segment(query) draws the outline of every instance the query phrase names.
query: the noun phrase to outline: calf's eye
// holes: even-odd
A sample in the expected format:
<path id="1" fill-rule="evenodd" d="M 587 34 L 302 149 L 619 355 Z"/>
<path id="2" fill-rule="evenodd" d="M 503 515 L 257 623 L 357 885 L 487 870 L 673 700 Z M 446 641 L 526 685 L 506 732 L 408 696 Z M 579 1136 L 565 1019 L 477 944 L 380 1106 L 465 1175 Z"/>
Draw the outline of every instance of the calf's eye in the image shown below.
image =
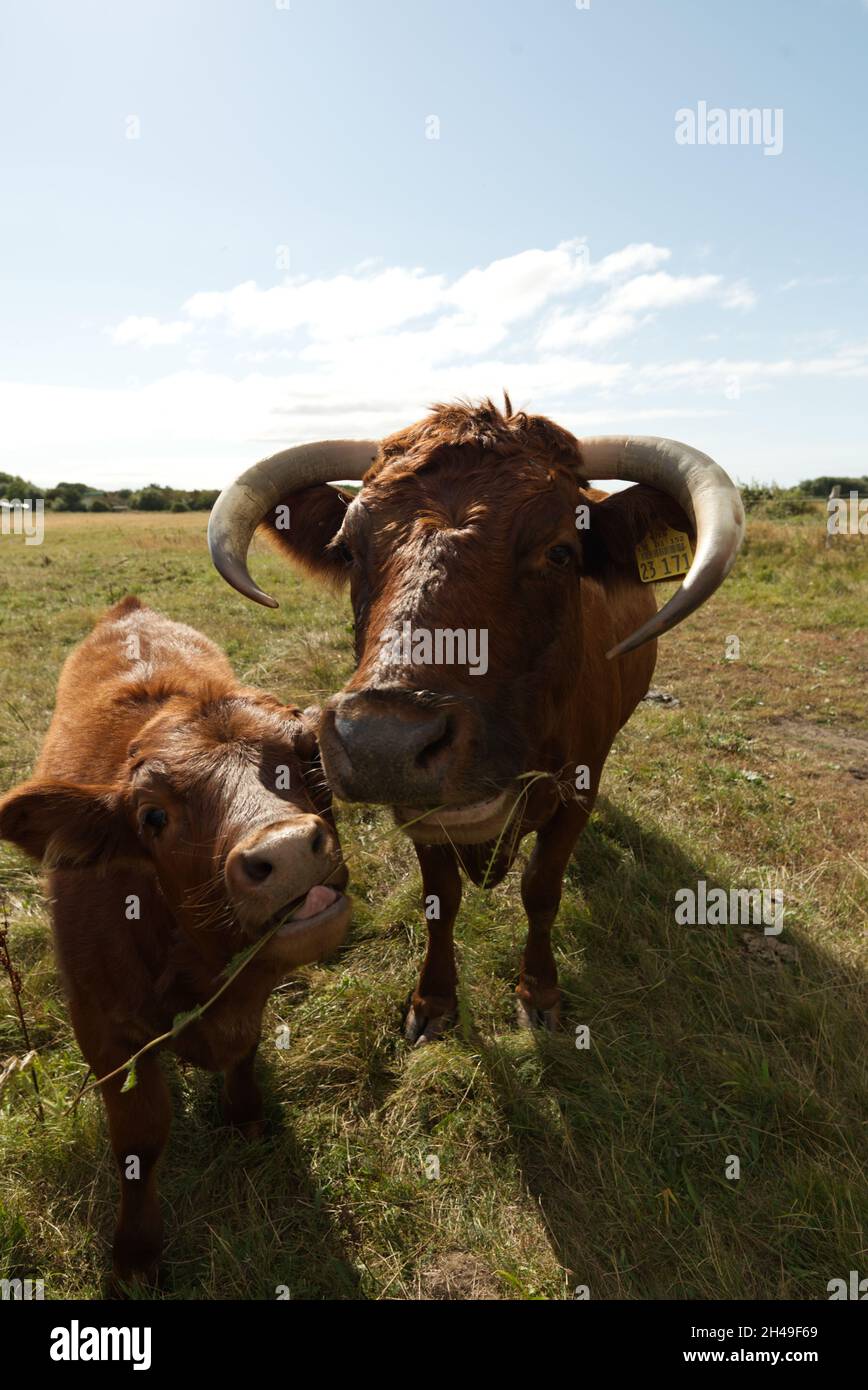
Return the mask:
<path id="1" fill-rule="evenodd" d="M 336 557 L 344 566 L 349 567 L 353 564 L 353 554 L 350 548 L 345 541 L 336 541 L 331 548 Z"/>
<path id="2" fill-rule="evenodd" d="M 570 547 L 566 545 L 556 545 L 547 551 L 547 560 L 556 568 L 565 568 L 572 563 L 572 551 Z"/>
<path id="3" fill-rule="evenodd" d="M 158 832 L 165 828 L 168 822 L 168 815 L 162 808 L 154 807 L 150 807 L 144 813 L 142 819 L 142 824 L 152 830 Z"/>

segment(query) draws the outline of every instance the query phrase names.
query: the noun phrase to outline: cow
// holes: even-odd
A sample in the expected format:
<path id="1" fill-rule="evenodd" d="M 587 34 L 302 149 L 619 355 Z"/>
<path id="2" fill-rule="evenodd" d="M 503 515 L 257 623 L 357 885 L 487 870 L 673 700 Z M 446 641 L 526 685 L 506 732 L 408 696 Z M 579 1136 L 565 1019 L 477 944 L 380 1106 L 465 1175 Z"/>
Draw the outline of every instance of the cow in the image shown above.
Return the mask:
<path id="1" fill-rule="evenodd" d="M 109 609 L 67 659 L 59 680 L 56 708 L 32 777 L 0 799 L 0 835 L 42 863 L 48 872 L 54 942 L 76 1039 L 102 1091 L 122 1195 L 113 1244 L 113 1291 L 158 1281 L 163 1231 L 155 1171 L 169 1134 L 172 1104 L 156 1049 L 145 1051 L 128 1081 L 127 1060 L 225 987 L 217 1000 L 164 1043 L 188 1063 L 223 1074 L 223 1116 L 249 1138 L 262 1132 L 264 1110 L 253 1067 L 269 992 L 294 969 L 330 954 L 346 937 L 352 905 L 343 891 L 347 879 L 309 713 L 239 683 L 225 655 L 203 635 L 128 598 Z"/>
<path id="2" fill-rule="evenodd" d="M 556 1029 L 560 997 L 551 941 L 567 861 L 590 814 L 612 741 L 650 687 L 658 638 L 709 598 L 730 570 L 744 535 L 741 497 L 724 470 L 697 449 L 670 440 L 623 436 L 578 439 L 548 418 L 513 410 L 508 396 L 502 411 L 490 401 L 435 406 L 424 420 L 380 441 L 323 441 L 288 449 L 252 467 L 219 496 L 209 522 L 209 546 L 218 572 L 247 598 L 276 607 L 249 575 L 246 552 L 259 525 L 294 563 L 335 584 L 348 583 L 355 619 L 355 673 L 324 707 L 318 736 L 332 792 L 344 799 L 388 804 L 416 848 L 429 930 L 427 952 L 417 987 L 408 1001 L 404 1032 L 415 1046 L 435 1040 L 456 1016 L 456 973 L 452 934 L 461 894 L 461 870 L 475 883 L 493 887 L 506 874 L 525 834 L 537 833 L 520 885 L 529 928 L 517 986 L 519 1023 Z M 658 613 L 652 585 L 641 581 L 636 548 L 676 532 L 696 547 L 682 585 Z M 610 495 L 588 483 L 611 477 L 636 484 Z M 328 486 L 331 481 L 361 479 L 358 494 Z"/>

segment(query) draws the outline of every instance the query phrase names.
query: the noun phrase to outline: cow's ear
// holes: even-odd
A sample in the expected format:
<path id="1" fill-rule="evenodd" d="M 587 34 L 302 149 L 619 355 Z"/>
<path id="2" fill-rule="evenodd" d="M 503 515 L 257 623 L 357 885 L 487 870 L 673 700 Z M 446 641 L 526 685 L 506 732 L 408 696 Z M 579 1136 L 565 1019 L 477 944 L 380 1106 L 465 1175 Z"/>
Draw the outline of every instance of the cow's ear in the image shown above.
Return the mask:
<path id="1" fill-rule="evenodd" d="M 110 787 L 83 787 L 72 783 L 35 781 L 23 784 L 0 800 L 0 837 L 13 843 L 33 858 L 44 861 L 47 868 L 76 868 L 116 859 L 139 860 L 148 858 L 128 819 L 117 791 Z"/>
<path id="2" fill-rule="evenodd" d="M 692 545 L 696 539 L 694 529 L 683 510 L 673 498 L 648 485 L 640 484 L 611 495 L 600 501 L 588 500 L 588 526 L 577 531 L 583 545 L 583 572 L 595 577 L 612 568 L 624 569 L 637 574 L 636 546 L 649 535 L 668 527 L 687 533 Z"/>
<path id="3" fill-rule="evenodd" d="M 289 495 L 265 517 L 261 529 L 291 561 L 303 567 L 317 577 L 341 584 L 349 577 L 345 557 L 328 548 L 341 526 L 347 509 L 353 499 L 353 495 L 326 484 L 319 484 L 298 491 Z"/>

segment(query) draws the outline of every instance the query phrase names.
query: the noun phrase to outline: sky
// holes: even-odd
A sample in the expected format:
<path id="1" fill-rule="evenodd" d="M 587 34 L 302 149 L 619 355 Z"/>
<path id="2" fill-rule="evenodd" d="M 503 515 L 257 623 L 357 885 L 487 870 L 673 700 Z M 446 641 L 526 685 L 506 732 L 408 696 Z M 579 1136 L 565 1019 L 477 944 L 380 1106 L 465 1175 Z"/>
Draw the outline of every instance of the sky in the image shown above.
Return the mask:
<path id="1" fill-rule="evenodd" d="M 433 401 L 510 393 L 514 406 L 547 414 L 578 434 L 660 434 L 684 440 L 713 455 L 736 479 L 788 483 L 824 473 L 868 473 L 865 420 L 868 397 L 867 0 L 214 0 L 4 0 L 0 43 L 0 468 L 47 486 L 73 479 L 113 489 L 152 482 L 220 488 L 256 459 L 309 438 L 378 438 L 421 417 Z M 728 113 L 757 109 L 756 124 Z"/>

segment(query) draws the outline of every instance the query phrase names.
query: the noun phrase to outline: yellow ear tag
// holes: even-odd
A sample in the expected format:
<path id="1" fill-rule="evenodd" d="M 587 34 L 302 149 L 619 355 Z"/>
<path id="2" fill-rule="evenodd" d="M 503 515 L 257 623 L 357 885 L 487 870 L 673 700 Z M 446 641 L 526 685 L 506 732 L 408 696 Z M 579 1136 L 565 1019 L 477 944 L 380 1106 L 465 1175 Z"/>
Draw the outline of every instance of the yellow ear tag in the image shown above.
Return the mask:
<path id="1" fill-rule="evenodd" d="M 693 554 L 688 534 L 667 527 L 661 531 L 650 533 L 636 546 L 636 557 L 640 579 L 646 583 L 670 580 L 686 574 L 693 560 Z"/>

